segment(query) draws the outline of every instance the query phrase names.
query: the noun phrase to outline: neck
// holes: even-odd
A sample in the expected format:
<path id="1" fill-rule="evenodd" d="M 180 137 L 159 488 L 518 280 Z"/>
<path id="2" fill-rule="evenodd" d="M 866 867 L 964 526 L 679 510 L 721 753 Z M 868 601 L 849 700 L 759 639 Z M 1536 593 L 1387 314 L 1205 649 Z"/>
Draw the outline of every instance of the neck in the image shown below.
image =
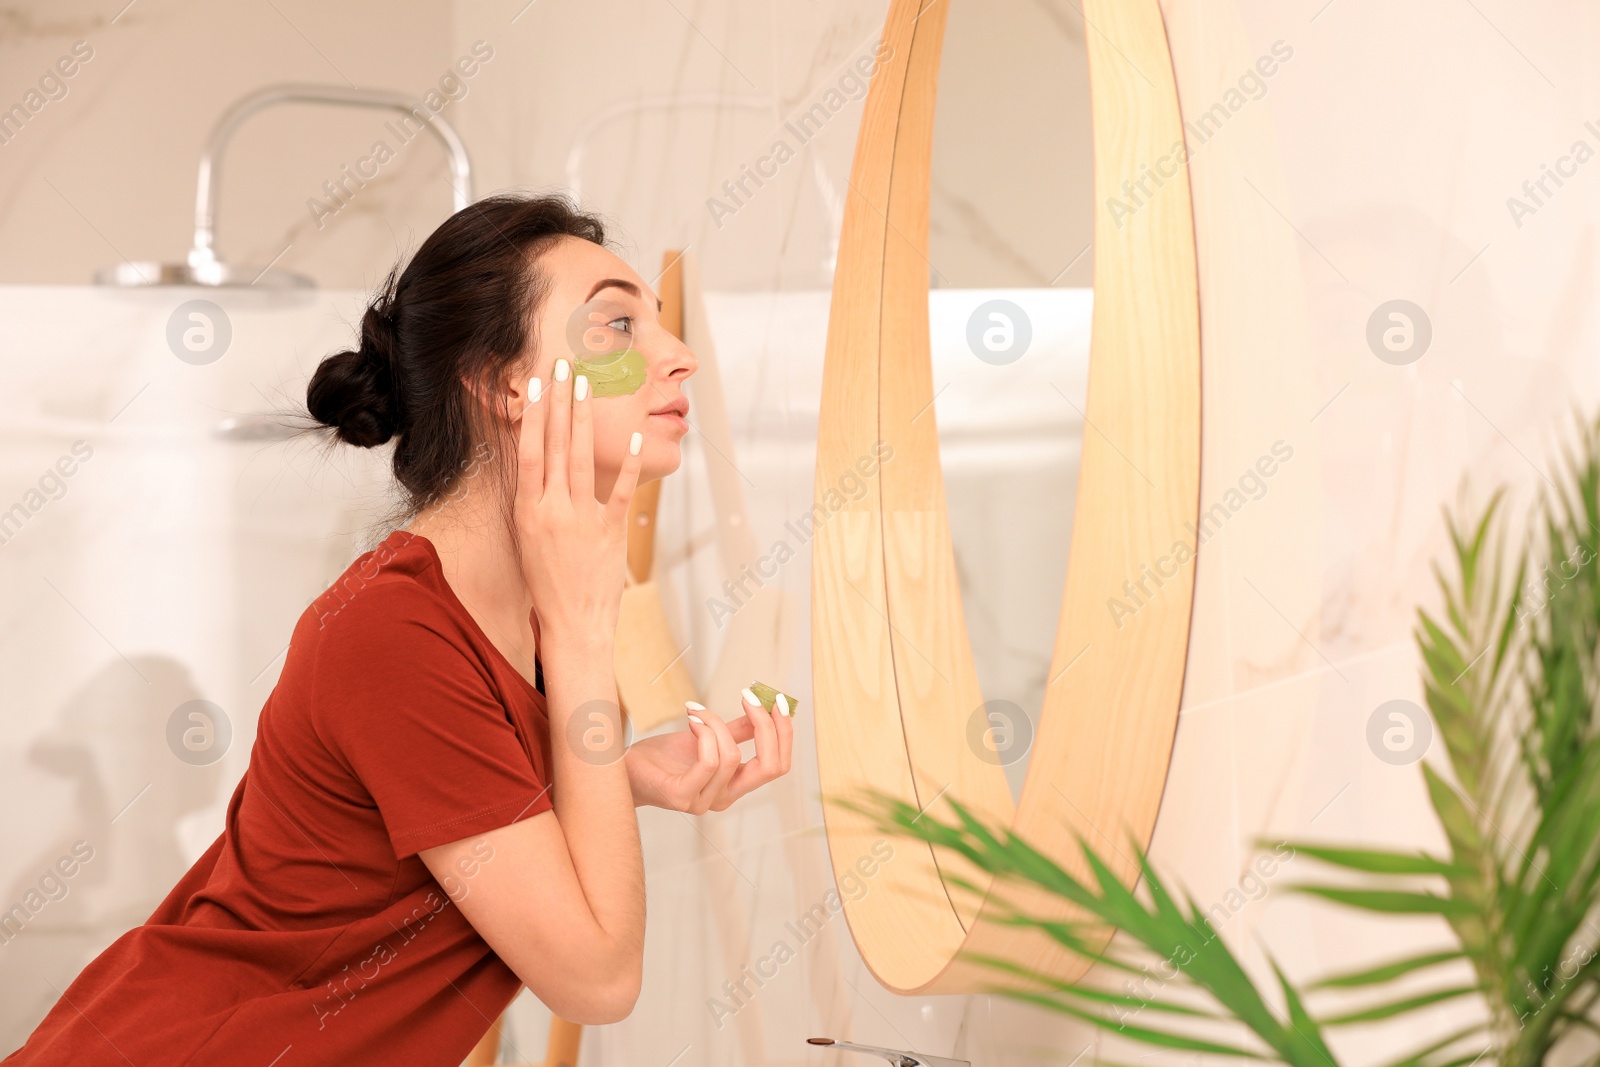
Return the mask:
<path id="1" fill-rule="evenodd" d="M 459 494 L 426 506 L 405 528 L 410 532 L 427 538 L 437 550 L 448 585 L 496 647 L 530 682 L 534 682 L 536 639 L 530 620 L 534 604 L 524 580 L 503 511 L 485 484 L 489 479 L 475 479 Z"/>

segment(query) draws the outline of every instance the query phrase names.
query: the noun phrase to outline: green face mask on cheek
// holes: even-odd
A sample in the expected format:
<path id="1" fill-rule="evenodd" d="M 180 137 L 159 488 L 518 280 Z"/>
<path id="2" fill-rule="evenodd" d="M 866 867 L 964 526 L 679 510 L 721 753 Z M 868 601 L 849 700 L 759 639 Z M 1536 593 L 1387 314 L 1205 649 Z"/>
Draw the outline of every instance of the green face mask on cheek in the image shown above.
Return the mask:
<path id="1" fill-rule="evenodd" d="M 630 348 L 619 351 L 600 354 L 592 360 L 576 359 L 573 365 L 573 374 L 587 377 L 593 398 L 633 394 L 643 387 L 646 379 L 647 364 L 643 353 Z"/>

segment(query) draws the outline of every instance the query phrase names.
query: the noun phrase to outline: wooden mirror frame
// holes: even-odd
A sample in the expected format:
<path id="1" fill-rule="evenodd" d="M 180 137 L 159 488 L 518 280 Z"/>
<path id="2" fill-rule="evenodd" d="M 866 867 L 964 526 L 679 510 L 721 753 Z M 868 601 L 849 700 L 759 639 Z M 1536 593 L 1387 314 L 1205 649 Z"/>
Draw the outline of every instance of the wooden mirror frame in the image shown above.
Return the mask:
<path id="1" fill-rule="evenodd" d="M 817 451 L 812 599 L 813 677 L 819 768 L 824 798 L 847 798 L 871 787 L 946 817 L 934 804 L 949 796 L 1024 837 L 1072 870 L 1083 870 L 1077 840 L 1089 841 L 1130 882 L 1137 873 L 1127 842 L 1148 846 L 1166 778 L 1183 684 L 1193 594 L 1200 463 L 1200 342 L 1195 244 L 1187 163 L 1180 163 L 1132 213 L 1115 219 L 1109 205 L 1185 142 L 1170 53 L 1158 0 L 1083 0 L 1090 79 L 1096 200 L 1091 365 L 1070 559 L 1047 688 L 1020 802 L 1014 806 L 1001 767 L 969 739 L 983 703 L 964 622 L 946 509 L 933 405 L 928 311 L 930 167 L 937 76 L 948 0 L 892 0 L 857 142 L 832 295 Z M 825 803 L 830 858 L 841 887 L 859 884 L 872 863 L 867 891 L 843 906 L 863 960 L 883 986 L 901 994 L 968 993 L 994 981 L 995 973 L 957 956 L 958 951 L 999 956 L 1068 981 L 1082 975 L 1088 964 L 1037 933 L 1000 924 L 994 899 L 977 900 L 947 882 L 953 874 L 988 886 L 988 878 L 905 837 L 890 840 L 894 858 L 882 863 L 881 836 L 862 815 Z M 1066 917 L 1058 899 L 1008 886 L 1006 903 L 1033 915 Z M 1111 612 L 1109 601 L 1142 579 L 1153 593 L 1133 614 Z M 845 472 L 871 470 L 865 495 L 849 500 L 838 489 Z M 1161 568 L 1162 581 L 1150 585 L 1147 568 Z"/>

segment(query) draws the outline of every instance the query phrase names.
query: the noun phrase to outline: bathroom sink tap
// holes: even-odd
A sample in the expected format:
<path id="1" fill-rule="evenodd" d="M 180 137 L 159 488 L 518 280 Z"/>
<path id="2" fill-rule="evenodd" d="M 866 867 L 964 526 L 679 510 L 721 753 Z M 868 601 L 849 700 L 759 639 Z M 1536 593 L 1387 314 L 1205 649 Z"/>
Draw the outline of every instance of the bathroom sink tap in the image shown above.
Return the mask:
<path id="1" fill-rule="evenodd" d="M 971 1067 L 970 1061 L 908 1051 L 896 1050 L 835 1040 L 830 1038 L 809 1038 L 807 1044 L 831 1047 L 866 1053 L 881 1057 L 896 1067 Z"/>

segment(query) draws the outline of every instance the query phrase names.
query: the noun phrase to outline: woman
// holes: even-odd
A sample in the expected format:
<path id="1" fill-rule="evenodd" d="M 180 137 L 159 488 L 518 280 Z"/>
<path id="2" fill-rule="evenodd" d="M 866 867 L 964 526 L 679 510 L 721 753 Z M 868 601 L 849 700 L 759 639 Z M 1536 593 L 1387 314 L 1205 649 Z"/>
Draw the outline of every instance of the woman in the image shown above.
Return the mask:
<path id="1" fill-rule="evenodd" d="M 650 286 L 604 246 L 602 224 L 556 197 L 495 196 L 461 211 L 440 226 L 363 315 L 359 347 L 324 359 L 307 389 L 310 414 L 348 443 L 368 448 L 395 438 L 394 471 L 413 518 L 354 564 L 297 621 L 281 678 L 263 709 L 248 768 L 229 805 L 226 829 L 145 924 L 116 941 L 80 974 L 10 1064 L 259 1065 L 458 1064 L 524 984 L 561 1017 L 595 1025 L 627 1017 L 641 989 L 645 899 L 635 805 L 648 804 L 694 813 L 718 809 L 789 770 L 793 723 L 782 699 L 771 714 L 746 689 L 742 714 L 729 723 L 691 703 L 685 729 L 621 748 L 612 653 L 625 564 L 626 513 L 637 484 L 674 471 L 687 425 L 683 383 L 697 369 L 694 355 L 662 326 Z"/>

